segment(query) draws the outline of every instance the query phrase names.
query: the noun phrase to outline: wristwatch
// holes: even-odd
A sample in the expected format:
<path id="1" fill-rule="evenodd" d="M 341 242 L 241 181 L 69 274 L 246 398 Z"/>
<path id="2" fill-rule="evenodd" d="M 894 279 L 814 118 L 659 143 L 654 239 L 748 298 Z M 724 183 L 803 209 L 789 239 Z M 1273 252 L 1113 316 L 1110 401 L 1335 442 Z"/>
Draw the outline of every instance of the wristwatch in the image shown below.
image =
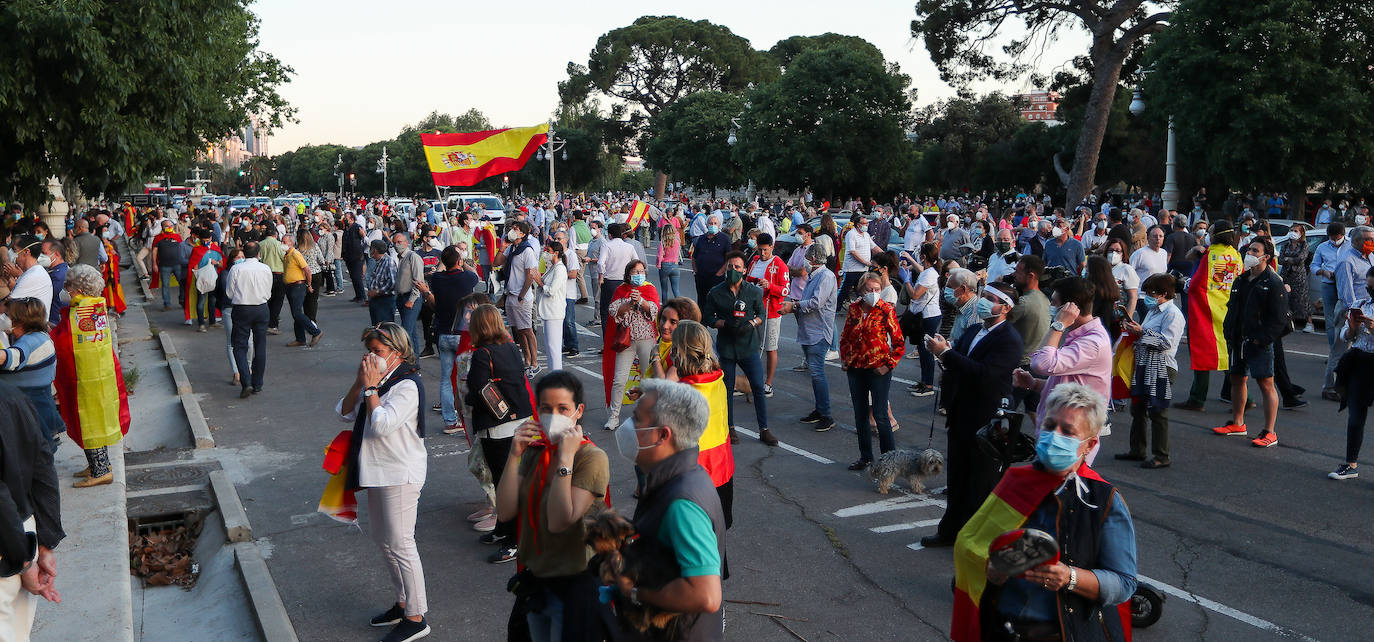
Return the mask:
<path id="1" fill-rule="evenodd" d="M 378 388 L 375 386 L 370 386 L 363 391 L 362 396 L 365 397 L 369 397 L 374 396 L 378 394 Z"/>
<path id="2" fill-rule="evenodd" d="M 1053 331 L 1060 332 L 1064 332 L 1066 326 L 1061 322 L 1055 319 L 1050 326 Z"/>
<path id="3" fill-rule="evenodd" d="M 637 606 L 642 606 L 642 605 L 638 598 L 638 587 L 637 586 L 630 588 L 629 598 L 632 603 Z"/>
<path id="4" fill-rule="evenodd" d="M 557 468 L 557 474 L 561 477 L 567 477 L 572 474 L 572 470 L 565 466 Z"/>
<path id="5" fill-rule="evenodd" d="M 1076 567 L 1069 566 L 1070 573 L 1070 577 L 1068 582 L 1064 588 L 1068 592 L 1073 592 L 1076 588 L 1078 579 Z"/>

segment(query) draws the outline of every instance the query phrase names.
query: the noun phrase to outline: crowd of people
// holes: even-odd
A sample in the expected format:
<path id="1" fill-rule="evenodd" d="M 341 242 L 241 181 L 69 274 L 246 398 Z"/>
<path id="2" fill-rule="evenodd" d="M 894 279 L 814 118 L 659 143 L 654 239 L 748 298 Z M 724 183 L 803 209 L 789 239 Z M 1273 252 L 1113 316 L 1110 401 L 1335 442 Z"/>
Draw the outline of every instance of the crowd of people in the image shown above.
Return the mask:
<path id="1" fill-rule="evenodd" d="M 444 212 L 433 203 L 402 214 L 378 199 L 317 199 L 310 205 L 228 211 L 186 204 L 180 208 L 95 207 L 75 218 L 63 239 L 17 209 L 4 222 L 5 349 L 0 351 L 0 384 L 16 386 L 28 402 L 42 450 L 64 429 L 86 450 L 90 467 L 77 486 L 110 483 L 105 449 L 129 426 L 108 326 L 123 308 L 116 240 L 123 238 L 167 311 L 175 294 L 188 327 L 225 330 L 226 373 L 246 400 L 261 391 L 284 305 L 292 320 L 291 350 L 312 350 L 327 329 L 350 333 L 337 319 L 319 319 L 319 298 L 347 294 L 370 315 L 356 377 L 334 410 L 351 425 L 340 481 L 348 491 L 366 490 L 372 536 L 386 559 L 396 603 L 371 620 L 394 642 L 427 636 L 424 576 L 413 530 L 426 471 L 426 413 L 439 412 L 444 434 L 463 434 L 471 445 L 469 467 L 489 504 L 468 517 L 497 564 L 519 560 L 510 635 L 518 640 L 603 639 L 633 612 L 670 613 L 673 639 L 720 639 L 726 535 L 733 522 L 734 445 L 748 420 L 736 413 L 736 397 L 750 397 L 758 441 L 779 445 L 770 425 L 797 422 L 823 433 L 836 427 L 826 363 L 842 367 L 850 390 L 858 455 L 848 469 L 863 470 L 897 447 L 894 435 L 908 411 L 892 378 L 903 358 L 917 360 L 919 379 L 904 392 L 934 399 L 948 426 L 946 512 L 924 547 L 956 547 L 956 594 L 973 600 L 974 619 L 956 603 L 954 633 L 965 638 L 999 616 L 1020 639 L 1038 639 L 1048 625 L 1067 639 L 1087 621 L 1055 613 L 1053 595 L 1063 591 L 1085 614 L 1110 613 L 1134 591 L 1134 534 L 1124 506 L 1091 467 L 1111 430 L 1109 410 L 1129 417 L 1129 435 L 1112 456 L 1155 470 L 1170 467 L 1169 411 L 1205 408 L 1211 371 L 1225 371 L 1232 416 L 1215 434 L 1247 437 L 1256 448 L 1276 445 L 1279 410 L 1305 408 L 1304 389 L 1288 377 L 1282 339 L 1292 332 L 1315 332 L 1313 301 L 1320 301 L 1330 356 L 1320 395 L 1348 410 L 1347 449 L 1331 479 L 1355 478 L 1368 408 L 1374 401 L 1374 232 L 1363 204 L 1338 213 L 1324 206 L 1326 240 L 1310 249 L 1307 223 L 1294 222 L 1281 239 L 1250 209 L 1210 221 L 1204 192 L 1191 214 L 1160 208 L 1151 199 L 1090 201 L 1068 211 L 1039 196 L 869 199 L 844 203 L 663 200 L 642 220 L 631 219 L 633 194 L 511 199 L 499 226 L 477 210 Z M 1031 504 L 1013 506 L 1025 522 L 1063 539 L 1062 518 L 1114 542 L 1103 550 L 1074 550 L 1064 561 L 1011 579 L 984 570 L 988 532 L 1007 525 L 1005 515 L 982 514 L 1011 478 L 1042 490 Z M 616 525 L 608 516 L 610 459 L 583 427 L 613 431 L 617 450 L 637 474 L 633 549 L 677 570 L 670 581 L 639 585 L 585 545 Z M 770 413 L 785 315 L 792 315 L 803 362 L 782 370 L 806 374 L 815 400 L 808 415 Z M 60 538 L 49 474 L 36 472 L 37 485 L 16 517 L 39 516 L 35 575 L 23 588 L 51 591 L 51 550 Z M 979 446 L 976 435 L 1002 409 L 1025 412 L 1036 453 L 1032 467 L 997 458 Z M 563 365 L 585 349 L 600 351 L 605 417 L 590 415 L 582 382 Z M 1067 488 L 1086 508 L 1058 516 L 1040 500 Z M 1193 373 L 1187 400 L 1173 393 L 1183 344 Z M 416 362 L 431 356 L 440 361 L 435 399 Z M 681 271 L 692 270 L 695 296 L 680 291 Z M 601 342 L 585 348 L 585 328 L 600 328 Z M 1245 413 L 1258 405 L 1261 424 L 1251 431 Z M 592 309 L 587 324 L 577 322 L 580 303 Z M 1261 393 L 1257 404 L 1248 397 L 1251 377 Z"/>

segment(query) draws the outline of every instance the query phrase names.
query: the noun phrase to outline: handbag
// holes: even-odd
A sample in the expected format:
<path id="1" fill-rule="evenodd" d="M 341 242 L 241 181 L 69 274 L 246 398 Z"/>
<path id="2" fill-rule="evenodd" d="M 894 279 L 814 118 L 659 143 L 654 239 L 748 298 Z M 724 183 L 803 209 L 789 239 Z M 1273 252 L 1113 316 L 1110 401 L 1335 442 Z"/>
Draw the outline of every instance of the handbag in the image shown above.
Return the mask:
<path id="1" fill-rule="evenodd" d="M 617 324 L 616 330 L 611 342 L 611 349 L 615 352 L 621 352 L 629 348 L 632 343 L 629 324 Z"/>
<path id="2" fill-rule="evenodd" d="M 511 414 L 511 407 L 509 402 L 496 384 L 502 379 L 494 377 L 479 390 L 479 394 L 486 408 L 491 415 L 503 419 L 509 419 L 508 415 Z M 494 363 L 488 350 L 489 363 L 491 363 L 491 371 L 494 372 Z"/>

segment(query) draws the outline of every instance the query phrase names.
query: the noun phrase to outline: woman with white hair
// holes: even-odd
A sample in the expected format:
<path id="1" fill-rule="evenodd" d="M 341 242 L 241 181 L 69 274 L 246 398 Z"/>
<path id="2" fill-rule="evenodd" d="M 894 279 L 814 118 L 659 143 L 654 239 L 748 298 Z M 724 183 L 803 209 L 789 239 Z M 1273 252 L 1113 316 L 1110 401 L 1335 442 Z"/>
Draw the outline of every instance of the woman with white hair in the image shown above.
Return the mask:
<path id="1" fill-rule="evenodd" d="M 955 547 L 956 593 L 951 635 L 954 640 L 1003 639 L 1124 640 L 1121 604 L 1127 603 L 1137 586 L 1136 542 L 1134 528 L 1127 506 L 1117 490 L 1083 462 L 1096 443 L 1107 417 L 1107 400 L 1092 388 L 1072 382 L 1056 386 L 1042 406 L 1042 425 L 1034 463 L 1009 468 L 991 496 L 960 532 Z M 999 536 L 1017 529 L 1041 531 L 1054 539 L 1059 551 L 1058 561 L 1043 563 L 1011 578 L 989 563 L 989 548 Z"/>

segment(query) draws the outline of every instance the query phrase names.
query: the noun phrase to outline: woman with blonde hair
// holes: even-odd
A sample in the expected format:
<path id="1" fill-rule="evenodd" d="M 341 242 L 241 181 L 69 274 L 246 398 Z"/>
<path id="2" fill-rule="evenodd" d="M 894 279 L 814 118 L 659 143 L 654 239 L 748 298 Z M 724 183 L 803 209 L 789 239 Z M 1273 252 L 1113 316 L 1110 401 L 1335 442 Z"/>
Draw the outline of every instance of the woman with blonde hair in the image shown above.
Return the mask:
<path id="1" fill-rule="evenodd" d="M 698 463 L 707 471 L 716 487 L 727 528 L 732 525 L 734 459 L 730 440 L 727 403 L 729 394 L 721 367 L 717 360 L 709 331 L 705 326 L 695 320 L 681 320 L 672 332 L 671 356 L 674 374 L 671 379 L 690 385 L 704 396 L 710 409 L 709 421 L 698 442 Z"/>
<path id="2" fill-rule="evenodd" d="M 675 298 L 680 296 L 679 287 L 679 268 L 682 258 L 681 253 L 682 245 L 679 238 L 680 234 L 678 227 L 667 225 L 662 228 L 662 236 L 659 246 L 656 260 L 660 275 L 660 284 L 663 288 L 661 295 L 665 304 L 669 298 Z"/>

